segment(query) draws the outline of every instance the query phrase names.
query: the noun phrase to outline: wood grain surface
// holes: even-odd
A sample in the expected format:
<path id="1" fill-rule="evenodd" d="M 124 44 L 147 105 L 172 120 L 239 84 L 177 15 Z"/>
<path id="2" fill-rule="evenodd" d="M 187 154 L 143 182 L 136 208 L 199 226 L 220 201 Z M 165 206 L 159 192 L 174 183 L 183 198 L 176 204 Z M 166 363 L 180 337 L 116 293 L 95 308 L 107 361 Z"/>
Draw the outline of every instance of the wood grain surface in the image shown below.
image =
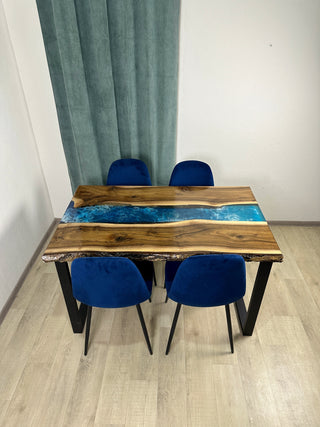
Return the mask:
<path id="1" fill-rule="evenodd" d="M 217 207 L 232 204 L 253 204 L 257 203 L 250 187 L 184 187 L 162 186 L 85 186 L 78 186 L 73 198 L 75 208 L 80 207 L 108 204 L 115 205 L 123 204 L 141 206 L 174 206 L 179 205 L 183 206 L 188 205 L 213 206 Z"/>
<path id="2" fill-rule="evenodd" d="M 250 222 L 241 223 L 226 221 L 191 220 L 173 223 L 157 224 L 93 224 L 89 223 L 83 224 L 60 224 L 42 258 L 45 261 L 69 261 L 80 256 L 127 256 L 152 260 L 164 260 L 183 259 L 193 254 L 214 253 L 235 253 L 240 254 L 247 260 L 264 261 L 282 261 L 282 254 L 266 222 Z"/>

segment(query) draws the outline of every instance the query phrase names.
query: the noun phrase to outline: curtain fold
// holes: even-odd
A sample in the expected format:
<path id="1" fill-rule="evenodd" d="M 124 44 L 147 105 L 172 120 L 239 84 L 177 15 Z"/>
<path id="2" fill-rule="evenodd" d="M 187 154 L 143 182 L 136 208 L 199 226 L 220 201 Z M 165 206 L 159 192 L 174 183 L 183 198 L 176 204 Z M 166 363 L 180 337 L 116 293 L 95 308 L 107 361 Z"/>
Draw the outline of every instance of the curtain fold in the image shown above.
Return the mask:
<path id="1" fill-rule="evenodd" d="M 179 30 L 180 0 L 37 0 L 38 9 L 64 149 L 73 191 L 81 184 L 104 184 L 110 164 L 117 158 L 132 157 L 139 158 L 146 162 L 154 184 L 166 185 L 175 162 Z"/>

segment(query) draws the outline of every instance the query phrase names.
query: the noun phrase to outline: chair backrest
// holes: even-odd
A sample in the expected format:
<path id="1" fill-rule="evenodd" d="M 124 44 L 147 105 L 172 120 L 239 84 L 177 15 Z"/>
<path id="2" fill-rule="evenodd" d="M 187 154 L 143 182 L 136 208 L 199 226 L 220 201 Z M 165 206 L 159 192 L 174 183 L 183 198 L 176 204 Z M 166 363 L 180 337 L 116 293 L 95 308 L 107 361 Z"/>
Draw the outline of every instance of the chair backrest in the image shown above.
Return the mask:
<path id="1" fill-rule="evenodd" d="M 86 258 L 78 258 L 74 260 L 71 266 L 71 272 L 73 295 L 79 301 L 93 307 L 116 308 L 131 306 L 136 305 L 150 298 L 151 290 L 151 283 L 146 283 L 136 265 L 130 259 L 119 257 L 90 257 Z"/>
<path id="2" fill-rule="evenodd" d="M 146 165 L 142 160 L 129 158 L 131 159 L 121 159 L 114 161 L 111 165 L 109 169 L 106 185 L 151 185 L 151 180 L 150 175 L 148 169 Z"/>
<path id="3" fill-rule="evenodd" d="M 195 160 L 187 160 L 176 164 L 172 172 L 169 184 L 171 186 L 213 186 L 214 182 L 213 175 L 210 166 L 206 163 L 201 161 Z"/>
<path id="4" fill-rule="evenodd" d="M 206 255 L 197 255 L 189 257 L 182 262 L 169 289 L 167 289 L 169 298 L 179 303 L 191 306 L 206 307 L 226 305 L 236 301 L 244 296 L 246 287 L 246 276 L 244 259 L 240 255 L 226 254 L 210 254 Z"/>

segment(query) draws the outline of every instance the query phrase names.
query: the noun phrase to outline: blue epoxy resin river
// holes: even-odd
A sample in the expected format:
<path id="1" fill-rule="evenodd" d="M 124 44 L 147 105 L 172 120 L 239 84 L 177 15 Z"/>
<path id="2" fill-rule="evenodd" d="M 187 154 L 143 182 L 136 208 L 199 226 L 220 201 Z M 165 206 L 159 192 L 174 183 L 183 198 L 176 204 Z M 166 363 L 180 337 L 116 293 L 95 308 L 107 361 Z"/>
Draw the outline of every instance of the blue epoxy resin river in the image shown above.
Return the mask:
<path id="1" fill-rule="evenodd" d="M 202 207 L 192 206 L 188 207 L 178 206 L 136 206 L 102 205 L 74 208 L 73 202 L 71 202 L 60 223 L 91 223 L 142 224 L 167 223 L 198 219 L 217 221 L 265 221 L 263 214 L 257 204 L 229 205 L 218 207 Z"/>

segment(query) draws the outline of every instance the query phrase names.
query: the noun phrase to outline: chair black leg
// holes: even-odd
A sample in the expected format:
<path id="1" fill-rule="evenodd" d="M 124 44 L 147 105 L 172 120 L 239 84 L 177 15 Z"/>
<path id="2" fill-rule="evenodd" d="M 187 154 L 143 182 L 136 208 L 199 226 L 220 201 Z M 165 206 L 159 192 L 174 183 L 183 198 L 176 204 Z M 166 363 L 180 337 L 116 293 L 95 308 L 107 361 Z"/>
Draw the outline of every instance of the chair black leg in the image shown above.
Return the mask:
<path id="1" fill-rule="evenodd" d="M 153 263 L 153 278 L 154 286 L 157 286 L 157 282 L 156 278 L 155 267 Z"/>
<path id="2" fill-rule="evenodd" d="M 166 353 L 164 354 L 168 355 L 170 349 L 171 343 L 175 330 L 181 307 L 181 304 L 179 303 L 178 302 L 172 324 L 168 341 L 166 351 Z"/>
<path id="3" fill-rule="evenodd" d="M 92 310 L 92 306 L 88 306 L 87 313 L 86 325 L 85 342 L 85 346 L 84 353 L 85 357 L 87 355 L 89 338 L 91 321 Z"/>
<path id="4" fill-rule="evenodd" d="M 150 355 L 152 355 L 153 354 L 149 338 L 143 315 L 142 312 L 140 304 L 137 304 L 136 306 L 138 313 L 140 321 L 144 335 L 149 351 Z"/>
<path id="5" fill-rule="evenodd" d="M 225 306 L 226 315 L 228 328 L 229 340 L 231 349 L 231 353 L 234 353 L 233 339 L 232 328 L 230 312 L 230 308 L 229 304 Z"/>

